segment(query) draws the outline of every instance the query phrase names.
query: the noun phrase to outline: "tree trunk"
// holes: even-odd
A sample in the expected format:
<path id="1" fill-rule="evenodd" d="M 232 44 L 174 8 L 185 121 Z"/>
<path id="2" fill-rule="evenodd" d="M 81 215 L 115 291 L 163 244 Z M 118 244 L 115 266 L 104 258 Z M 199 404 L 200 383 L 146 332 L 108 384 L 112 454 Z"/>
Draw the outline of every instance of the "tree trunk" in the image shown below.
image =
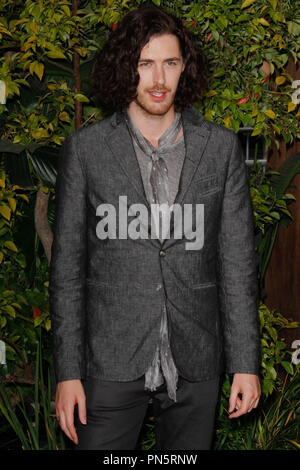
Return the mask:
<path id="1" fill-rule="evenodd" d="M 48 204 L 49 200 L 50 192 L 47 194 L 42 191 L 42 185 L 43 184 L 39 183 L 39 188 L 36 197 L 36 201 L 34 213 L 35 228 L 42 243 L 48 260 L 48 264 L 50 265 L 51 255 L 51 249 L 53 238 L 53 234 L 50 226 L 48 220 Z"/>
<path id="2" fill-rule="evenodd" d="M 78 93 L 81 91 L 81 87 L 80 66 L 80 59 L 79 54 L 75 51 L 74 50 L 73 61 L 73 72 L 74 76 L 75 92 Z M 75 101 L 75 129 L 77 130 L 81 128 L 82 124 L 82 103 L 76 100 Z M 72 3 L 72 14 L 75 15 L 77 14 L 78 6 L 78 0 L 73 0 Z"/>
<path id="3" fill-rule="evenodd" d="M 48 221 L 48 205 L 50 193 L 46 194 L 42 191 L 42 185 L 39 183 L 39 189 L 37 193 L 35 209 L 35 228 L 42 243 L 48 260 L 48 264 L 50 265 L 51 257 L 51 248 L 53 240 L 53 234 Z M 74 91 L 78 94 L 81 90 L 80 61 L 79 54 L 74 50 L 73 61 L 74 87 Z M 75 126 L 76 130 L 80 129 L 82 125 L 82 103 L 76 100 L 75 101 Z M 72 0 L 72 14 L 76 15 L 78 8 L 78 0 Z"/>

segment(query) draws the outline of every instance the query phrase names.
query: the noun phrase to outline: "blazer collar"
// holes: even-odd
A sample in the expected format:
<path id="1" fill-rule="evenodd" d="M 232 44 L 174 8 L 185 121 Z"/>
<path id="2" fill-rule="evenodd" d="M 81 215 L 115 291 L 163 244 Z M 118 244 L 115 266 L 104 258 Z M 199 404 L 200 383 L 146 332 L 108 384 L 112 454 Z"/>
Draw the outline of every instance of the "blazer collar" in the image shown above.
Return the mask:
<path id="1" fill-rule="evenodd" d="M 182 110 L 182 117 L 183 129 L 186 152 L 179 184 L 178 193 L 175 202 L 181 202 L 183 197 L 200 162 L 210 133 L 210 130 L 207 122 L 201 113 L 195 107 L 189 107 Z M 131 138 L 121 111 L 116 111 L 110 118 L 112 128 L 111 132 L 106 135 L 105 139 L 111 151 L 118 161 L 122 169 L 127 176 L 130 182 L 141 196 L 147 201 L 143 186 L 143 184 L 138 162 L 135 153 Z"/>

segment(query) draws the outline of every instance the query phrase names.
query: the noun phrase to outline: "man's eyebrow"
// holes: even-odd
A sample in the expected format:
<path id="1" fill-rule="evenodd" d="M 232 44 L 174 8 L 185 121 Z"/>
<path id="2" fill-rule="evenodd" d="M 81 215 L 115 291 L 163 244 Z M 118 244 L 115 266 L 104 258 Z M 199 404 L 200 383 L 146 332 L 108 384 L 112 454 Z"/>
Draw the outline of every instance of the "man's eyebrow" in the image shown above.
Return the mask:
<path id="1" fill-rule="evenodd" d="M 176 61 L 182 60 L 178 57 L 170 57 L 172 58 L 168 58 L 163 61 L 173 61 L 178 60 Z M 139 62 L 154 62 L 154 60 L 152 59 L 144 58 L 146 59 L 141 58 L 140 60 L 139 58 Z"/>

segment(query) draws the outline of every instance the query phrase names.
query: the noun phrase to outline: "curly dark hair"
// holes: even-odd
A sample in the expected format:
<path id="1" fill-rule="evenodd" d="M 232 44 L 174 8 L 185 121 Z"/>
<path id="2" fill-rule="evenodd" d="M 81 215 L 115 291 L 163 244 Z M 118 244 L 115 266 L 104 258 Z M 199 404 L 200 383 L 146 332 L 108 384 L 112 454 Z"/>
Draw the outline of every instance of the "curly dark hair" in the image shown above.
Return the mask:
<path id="1" fill-rule="evenodd" d="M 94 91 L 102 106 L 117 110 L 128 106 L 137 96 L 136 92 L 139 81 L 139 76 L 137 68 L 141 50 L 149 41 L 153 35 L 172 34 L 178 37 L 182 55 L 185 65 L 184 71 L 181 75 L 174 101 L 175 110 L 179 112 L 200 98 L 207 87 L 208 77 L 208 69 L 205 55 L 201 48 L 197 46 L 193 35 L 187 30 L 179 19 L 172 14 L 168 13 L 160 7 L 145 5 L 126 14 L 109 37 L 102 49 L 97 54 L 93 73 Z"/>

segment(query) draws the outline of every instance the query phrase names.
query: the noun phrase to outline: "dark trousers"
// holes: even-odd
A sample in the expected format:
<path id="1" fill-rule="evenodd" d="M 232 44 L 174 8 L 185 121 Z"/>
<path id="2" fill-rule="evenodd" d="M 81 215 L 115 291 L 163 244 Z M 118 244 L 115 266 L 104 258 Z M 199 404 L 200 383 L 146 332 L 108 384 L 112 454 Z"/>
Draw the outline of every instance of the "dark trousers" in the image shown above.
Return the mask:
<path id="1" fill-rule="evenodd" d="M 209 450 L 211 446 L 214 426 L 216 406 L 218 398 L 219 378 L 203 382 L 190 382 L 179 376 L 177 392 L 177 402 L 172 401 L 168 396 L 165 382 L 153 392 L 144 389 L 145 375 L 136 380 L 128 382 L 103 381 L 95 378 L 88 378 L 83 381 L 86 396 L 87 416 L 87 424 L 83 426 L 80 422 L 76 425 L 79 443 L 77 450 L 134 450 L 136 446 L 148 407 L 149 399 L 153 399 L 153 410 L 155 421 L 155 432 L 156 444 L 153 450 Z"/>

